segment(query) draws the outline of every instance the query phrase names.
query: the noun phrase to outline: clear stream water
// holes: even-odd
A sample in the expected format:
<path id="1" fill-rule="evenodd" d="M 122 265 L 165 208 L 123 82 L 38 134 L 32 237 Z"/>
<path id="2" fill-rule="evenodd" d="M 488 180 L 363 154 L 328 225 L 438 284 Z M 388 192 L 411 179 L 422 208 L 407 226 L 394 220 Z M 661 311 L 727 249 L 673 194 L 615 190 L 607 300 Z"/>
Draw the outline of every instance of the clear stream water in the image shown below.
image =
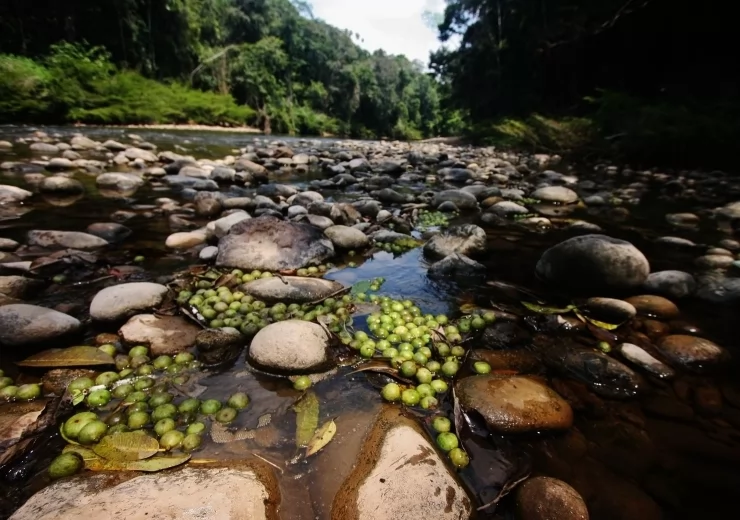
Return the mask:
<path id="1" fill-rule="evenodd" d="M 647 378 L 650 391 L 635 399 L 614 400 L 596 396 L 584 387 L 544 368 L 540 372 L 556 390 L 568 389 L 577 401 L 575 426 L 568 433 L 557 435 L 533 435 L 522 438 L 491 438 L 489 451 L 514 466 L 524 459 L 531 459 L 532 473 L 557 477 L 573 485 L 586 498 L 593 519 L 722 519 L 736 516 L 735 496 L 740 485 L 740 387 L 736 325 L 738 308 L 690 300 L 678 302 L 684 324 L 689 324 L 707 338 L 729 349 L 734 358 L 722 372 L 701 376 L 682 372 L 671 382 Z M 140 214 L 124 223 L 135 232 L 117 249 L 123 259 L 144 254 L 143 267 L 154 276 L 167 274 L 197 263 L 197 259 L 172 253 L 164 248 L 165 238 L 171 233 L 166 218 L 141 216 L 156 198 L 172 194 L 146 186 L 129 199 L 108 199 L 97 193 L 92 175 L 76 174 L 87 190 L 84 197 L 69 206 L 57 206 L 35 196 L 24 215 L 14 219 L 0 213 L 0 236 L 20 240 L 29 229 L 84 230 L 90 223 L 110 221 L 111 212 L 130 209 Z M 253 451 L 276 463 L 294 457 L 295 414 L 290 409 L 298 394 L 287 381 L 245 372 L 242 357 L 232 368 L 198 382 L 208 387 L 206 397 L 224 398 L 239 388 L 251 395 L 250 409 L 240 415 L 236 425 L 253 428 L 262 414 L 272 413 L 270 432 L 252 443 L 207 444 L 199 457 L 237 459 Z M 367 259 L 354 258 L 359 267 L 332 269 L 326 277 L 346 284 L 381 276 L 387 278 L 379 293 L 415 300 L 424 313 L 459 315 L 459 305 L 471 302 L 485 308 L 502 300 L 502 294 L 490 285 L 469 287 L 431 282 L 426 275 L 427 264 L 418 248 L 401 255 L 380 252 Z M 715 244 L 725 236 L 709 225 L 694 231 L 675 231 L 664 220 L 666 212 L 695 209 L 647 195 L 638 206 L 629 206 L 630 218 L 621 223 L 611 215 L 580 209 L 570 216 L 599 224 L 607 234 L 634 242 L 650 260 L 652 270 L 676 269 L 689 270 L 696 255 L 654 244 L 653 238 L 665 235 L 682 236 L 704 244 Z M 488 269 L 487 279 L 541 290 L 534 276 L 534 266 L 543 250 L 575 233 L 564 231 L 535 232 L 514 226 L 488 228 L 488 252 L 483 262 Z M 81 131 L 95 140 L 115 139 L 126 142 L 125 134 L 135 133 L 162 149 L 191 154 L 199 158 L 221 158 L 252 141 L 253 135 L 221 132 L 96 128 L 44 127 L 45 132 L 65 136 Z M 372 412 L 381 398 L 365 374 L 346 376 L 348 368 L 332 379 L 315 386 L 323 418 Z M 56 435 L 50 444 L 30 456 L 22 476 L 0 472 L 0 491 L 6 492 L 6 505 L 0 498 L 0 519 L 30 492 L 46 485 L 43 466 L 63 444 Z M 309 461 L 288 467 L 282 479 L 283 497 L 304 495 L 306 486 L 322 486 L 321 467 Z M 43 305 L 70 303 L 82 313 L 98 286 L 44 292 Z M 7 350 L 0 355 L 0 367 L 14 377 L 19 373 L 13 362 L 24 355 Z M 470 468 L 461 472 L 461 479 L 476 492 L 487 480 Z M 12 140 L 31 133 L 30 127 L 0 127 L 0 139 Z M 482 513 L 481 517 L 514 518 L 512 497 L 504 499 L 494 515 Z M 283 500 L 283 518 L 304 518 L 297 501 Z M 25 186 L 22 173 L 0 172 L 0 183 Z M 280 182 L 305 186 L 315 174 L 281 178 Z M 327 511 L 321 490 L 313 491 L 310 499 L 317 510 Z M 22 152 L 0 153 L 0 161 L 26 160 L 29 156 Z M 595 176 L 591 168 L 572 166 L 572 171 L 583 179 Z M 300 139 L 280 138 L 299 148 Z M 343 194 L 325 192 L 328 201 Z"/>

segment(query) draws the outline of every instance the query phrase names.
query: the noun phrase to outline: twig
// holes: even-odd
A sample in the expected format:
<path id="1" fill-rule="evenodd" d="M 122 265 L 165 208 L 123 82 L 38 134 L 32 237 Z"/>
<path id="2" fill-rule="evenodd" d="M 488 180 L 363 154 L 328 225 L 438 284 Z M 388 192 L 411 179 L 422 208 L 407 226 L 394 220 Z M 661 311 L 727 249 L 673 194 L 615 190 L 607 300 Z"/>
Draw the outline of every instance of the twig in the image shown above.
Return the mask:
<path id="1" fill-rule="evenodd" d="M 87 281 L 75 282 L 70 285 L 75 286 L 80 286 L 92 284 L 109 279 L 113 278 L 117 278 L 116 277 L 115 275 L 107 275 L 102 277 Z"/>
<path id="2" fill-rule="evenodd" d="M 277 465 L 273 463 L 272 462 L 256 453 L 252 453 L 254 456 L 262 460 L 273 467 L 277 469 L 281 474 L 285 471 Z"/>
<path id="3" fill-rule="evenodd" d="M 307 302 L 308 305 L 314 305 L 322 302 L 329 298 L 340 295 L 351 290 L 351 286 L 349 287 L 343 287 L 333 293 L 329 294 L 329 295 L 310 302 Z"/>

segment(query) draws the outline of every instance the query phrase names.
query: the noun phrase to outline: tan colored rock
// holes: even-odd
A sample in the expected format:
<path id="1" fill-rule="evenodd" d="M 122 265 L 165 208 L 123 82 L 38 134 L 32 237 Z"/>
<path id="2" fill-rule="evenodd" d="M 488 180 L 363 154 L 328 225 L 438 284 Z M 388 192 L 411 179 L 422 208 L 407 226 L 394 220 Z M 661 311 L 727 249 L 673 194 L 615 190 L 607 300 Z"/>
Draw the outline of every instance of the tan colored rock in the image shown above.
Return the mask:
<path id="1" fill-rule="evenodd" d="M 553 478 L 540 476 L 529 479 L 517 488 L 516 501 L 517 519 L 522 520 L 588 520 L 589 516 L 587 507 L 579 493 L 567 483 Z"/>
<path id="2" fill-rule="evenodd" d="M 201 329 L 184 318 L 179 316 L 157 316 L 149 314 L 141 314 L 131 318 L 119 329 L 119 334 L 126 343 L 149 346 L 152 357 L 175 354 L 186 350 L 195 344 L 197 334 Z"/>

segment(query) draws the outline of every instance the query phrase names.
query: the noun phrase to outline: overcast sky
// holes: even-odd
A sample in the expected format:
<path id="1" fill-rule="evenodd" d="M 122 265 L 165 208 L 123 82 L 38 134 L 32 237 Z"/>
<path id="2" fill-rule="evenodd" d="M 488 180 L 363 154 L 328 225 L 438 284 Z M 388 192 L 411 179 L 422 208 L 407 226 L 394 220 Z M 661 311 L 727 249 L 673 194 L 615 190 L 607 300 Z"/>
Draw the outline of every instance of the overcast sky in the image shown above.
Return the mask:
<path id="1" fill-rule="evenodd" d="M 429 60 L 429 52 L 440 47 L 436 31 L 426 26 L 422 17 L 423 11 L 443 12 L 445 4 L 443 0 L 310 0 L 314 16 L 342 29 L 348 29 L 359 34 L 364 41 L 356 41 L 361 46 L 370 51 L 381 49 L 391 54 L 404 54 L 411 60 L 419 60 L 426 64 Z"/>

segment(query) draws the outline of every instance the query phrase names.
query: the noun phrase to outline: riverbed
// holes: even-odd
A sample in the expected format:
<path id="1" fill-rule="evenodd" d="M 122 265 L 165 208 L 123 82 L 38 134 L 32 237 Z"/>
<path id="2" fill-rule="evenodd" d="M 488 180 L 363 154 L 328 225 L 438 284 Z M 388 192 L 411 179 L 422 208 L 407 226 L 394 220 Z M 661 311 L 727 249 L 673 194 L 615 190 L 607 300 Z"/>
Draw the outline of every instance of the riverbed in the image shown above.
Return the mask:
<path id="1" fill-rule="evenodd" d="M 170 283 L 174 274 L 215 261 L 198 257 L 205 245 L 224 245 L 212 236 L 193 247 L 166 247 L 173 233 L 192 233 L 221 216 L 228 208 L 199 205 L 198 192 L 223 193 L 222 199 L 251 198 L 265 192 L 276 206 L 244 207 L 254 217 L 265 207 L 283 219 L 289 215 L 290 197 L 259 190 L 272 183 L 289 187 L 284 193 L 317 192 L 329 206 L 376 200 L 389 217 L 383 221 L 364 213 L 352 224 L 371 237 L 379 230 L 400 231 L 416 239 L 418 247 L 387 252 L 375 242 L 357 251 L 335 249 L 322 278 L 350 287 L 364 280 L 385 279 L 375 294 L 413 302 L 424 315 L 460 317 L 488 312 L 499 315 L 485 330 L 465 334 L 464 348 L 487 359 L 497 377 L 526 377 L 555 391 L 573 411 L 569 428 L 530 428 L 511 434 L 489 423 L 487 433 L 468 438 L 469 466 L 457 470 L 440 450 L 435 475 L 461 486 L 467 498 L 447 499 L 469 517 L 535 519 L 530 510 L 546 496 L 520 491 L 527 478 L 548 476 L 572 486 L 593 519 L 726 518 L 734 509 L 733 493 L 740 487 L 740 391 L 735 323 L 740 298 L 740 245 L 734 232 L 740 213 L 731 203 L 740 199 L 740 180 L 728 173 L 659 170 L 612 164 L 569 164 L 556 157 L 436 144 L 391 143 L 246 135 L 241 133 L 144 129 L 0 126 L 0 139 L 12 145 L 0 149 L 0 183 L 33 193 L 15 203 L 8 198 L 0 205 L 0 237 L 19 244 L 3 253 L 3 276 L 34 277 L 39 286 L 11 299 L 59 310 L 82 323 L 76 336 L 26 348 L 1 345 L 0 368 L 17 382 L 37 382 L 45 372 L 14 365 L 42 348 L 95 345 L 99 333 L 116 333 L 120 324 L 106 324 L 90 317 L 90 302 L 104 287 L 129 282 Z M 382 375 L 355 371 L 366 363 L 355 354 L 344 357 L 337 370 L 311 387 L 319 403 L 321 423 L 334 419 L 338 432 L 324 450 L 311 458 L 297 458 L 295 403 L 302 395 L 287 378 L 252 368 L 246 349 L 232 363 L 204 372 L 197 381 L 208 398 L 224 400 L 237 391 L 249 394 L 250 405 L 231 426 L 263 432 L 251 439 L 222 444 L 208 437 L 192 458 L 227 464 L 258 464 L 276 490 L 268 501 L 280 518 L 341 518 L 349 502 L 362 517 L 363 465 L 381 456 L 370 452 L 375 427 L 416 429 L 434 446 L 433 417 L 454 415 L 452 394 L 441 395 L 436 410 L 385 402 L 380 394 Z M 672 285 L 659 295 L 644 284 L 580 287 L 579 279 L 546 279 L 539 265 L 545 251 L 574 237 L 599 234 L 627 241 L 649 262 L 649 273 L 678 270 L 693 280 L 684 294 Z M 55 426 L 37 434 L 39 441 L 0 470 L 0 518 L 9 517 L 33 495 L 50 485 L 46 467 L 65 445 Z M 36 274 L 16 264 L 46 258 L 61 247 L 28 246 L 29 232 L 36 230 L 85 231 L 91 224 L 114 222 L 131 231 L 126 237 L 95 250 L 93 265 L 75 260 Z M 470 252 L 476 266 L 471 272 L 458 265 L 441 275 L 423 245 L 435 235 L 460 226 L 478 226 L 484 233 L 484 247 Z M 601 296 L 629 302 L 636 312 L 617 327 L 603 327 L 573 312 L 596 305 L 586 299 Z M 721 349 L 722 356 L 700 360 L 673 357 L 659 346 L 674 335 L 704 338 Z M 197 185 L 166 182 L 174 157 L 161 157 L 165 151 L 194 159 L 192 167 L 206 173 Z M 31 151 L 32 143 L 68 143 L 81 132 L 98 146 L 77 148 L 55 171 L 48 161 L 68 150 Z M 101 189 L 97 177 L 107 172 L 127 172 L 145 180 L 134 190 Z M 661 376 L 628 358 L 621 347 L 635 343 L 668 370 Z M 74 178 L 82 189 L 64 193 L 40 190 L 42 178 L 54 175 Z M 236 173 L 216 184 L 208 174 L 218 167 L 250 173 L 248 180 Z M 292 218 L 307 223 L 309 214 L 338 221 L 326 207 L 303 212 Z M 114 161 L 129 148 L 151 152 L 154 162 L 142 156 Z M 419 216 L 428 209 L 443 225 L 421 226 Z M 566 187 L 569 192 L 547 191 L 539 198 L 533 196 L 540 187 Z M 468 187 L 474 196 L 438 195 Z M 370 332 L 360 309 L 354 327 Z M 122 150 L 99 145 L 109 140 L 125 144 Z M 176 229 L 172 214 L 193 225 Z M 394 488 L 394 500 L 415 493 Z M 643 294 L 667 299 L 634 300 Z M 236 166 L 247 155 L 247 169 Z M 606 357 L 620 365 L 613 372 Z M 478 377 L 463 369 L 459 376 Z"/>

